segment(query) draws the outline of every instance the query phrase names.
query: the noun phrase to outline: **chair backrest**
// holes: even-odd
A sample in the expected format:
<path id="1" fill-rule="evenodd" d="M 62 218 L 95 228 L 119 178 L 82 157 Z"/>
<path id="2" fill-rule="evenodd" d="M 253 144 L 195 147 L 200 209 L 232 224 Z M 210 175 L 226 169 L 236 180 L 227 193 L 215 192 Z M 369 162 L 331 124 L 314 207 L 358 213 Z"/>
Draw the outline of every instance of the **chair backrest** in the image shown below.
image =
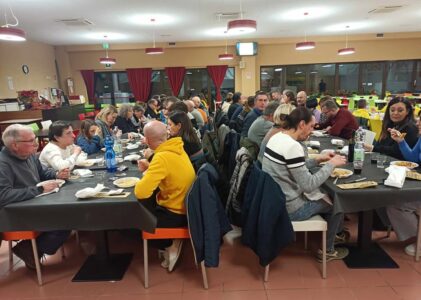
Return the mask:
<path id="1" fill-rule="evenodd" d="M 39 129 L 38 124 L 36 123 L 33 123 L 26 125 L 30 127 L 34 130 L 32 131 L 38 131 Z"/>
<path id="2" fill-rule="evenodd" d="M 358 125 L 365 129 L 369 128 L 368 127 L 369 120 L 367 118 L 361 117 L 355 117 L 357 121 Z"/>
<path id="3" fill-rule="evenodd" d="M 47 121 L 43 121 L 41 122 L 42 126 L 42 129 L 49 129 L 50 125 L 51 127 L 52 121 L 50 120 L 45 120 Z"/>
<path id="4" fill-rule="evenodd" d="M 79 114 L 78 115 L 79 120 L 82 120 L 80 121 L 85 120 L 85 114 L 83 113 Z"/>
<path id="5" fill-rule="evenodd" d="M 378 119 L 376 119 L 370 118 L 370 130 L 376 133 L 375 139 L 378 140 L 379 140 L 382 128 L 382 120 Z"/>

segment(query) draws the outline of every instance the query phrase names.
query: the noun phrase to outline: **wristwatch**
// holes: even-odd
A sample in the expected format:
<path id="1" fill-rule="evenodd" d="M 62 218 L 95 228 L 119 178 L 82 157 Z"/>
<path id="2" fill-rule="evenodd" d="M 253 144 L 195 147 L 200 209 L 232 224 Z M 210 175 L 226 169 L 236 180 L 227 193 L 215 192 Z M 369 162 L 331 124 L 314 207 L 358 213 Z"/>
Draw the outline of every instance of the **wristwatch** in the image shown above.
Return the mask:
<path id="1" fill-rule="evenodd" d="M 44 193 L 44 187 L 41 185 L 37 187 L 37 189 L 40 193 L 40 194 Z"/>

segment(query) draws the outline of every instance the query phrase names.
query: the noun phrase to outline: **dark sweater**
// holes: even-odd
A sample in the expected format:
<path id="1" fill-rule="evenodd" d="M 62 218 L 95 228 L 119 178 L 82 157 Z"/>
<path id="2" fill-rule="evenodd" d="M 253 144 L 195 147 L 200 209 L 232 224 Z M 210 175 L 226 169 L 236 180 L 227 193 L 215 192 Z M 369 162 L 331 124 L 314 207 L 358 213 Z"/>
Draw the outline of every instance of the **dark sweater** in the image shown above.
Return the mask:
<path id="1" fill-rule="evenodd" d="M 341 108 L 336 115 L 323 124 L 321 124 L 320 129 L 327 128 L 325 127 L 331 126 L 329 133 L 330 135 L 340 137 L 344 139 L 350 139 L 352 136 L 352 132 L 358 129 L 358 124 L 355 118 L 350 111 Z"/>
<path id="2" fill-rule="evenodd" d="M 132 122 L 131 119 L 126 119 L 118 115 L 115 121 L 114 126 L 117 126 L 118 128 L 118 129 L 122 130 L 122 133 L 137 132 L 137 130 L 135 126 Z"/>
<path id="3" fill-rule="evenodd" d="M 40 194 L 40 192 L 35 185 L 42 181 L 56 178 L 56 171 L 50 168 L 43 167 L 37 157 L 33 155 L 26 159 L 20 159 L 13 155 L 7 148 L 4 148 L 0 153 L 0 208 L 8 204 L 27 200 L 31 199 Z"/>

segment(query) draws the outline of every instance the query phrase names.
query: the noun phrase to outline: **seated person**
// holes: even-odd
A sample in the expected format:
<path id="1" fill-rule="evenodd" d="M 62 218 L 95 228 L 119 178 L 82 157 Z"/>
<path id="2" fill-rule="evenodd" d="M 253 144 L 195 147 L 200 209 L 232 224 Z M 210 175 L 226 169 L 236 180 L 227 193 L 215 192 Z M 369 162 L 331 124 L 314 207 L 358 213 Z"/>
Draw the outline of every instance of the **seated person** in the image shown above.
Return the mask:
<path id="1" fill-rule="evenodd" d="M 389 219 L 399 241 L 404 241 L 410 240 L 417 236 L 419 217 L 416 213 L 421 206 L 419 201 L 404 203 L 400 205 L 389 206 L 386 208 Z M 419 138 L 415 146 L 411 149 L 406 141 L 400 132 L 394 129 L 390 129 L 391 138 L 397 143 L 405 160 L 421 164 L 421 138 Z M 411 256 L 415 256 L 416 248 L 416 243 L 410 243 L 405 248 L 405 253 Z M 421 122 L 418 120 L 418 127 L 419 133 L 421 136 Z"/>
<path id="2" fill-rule="evenodd" d="M 238 108 L 242 107 L 242 105 L 241 101 L 242 95 L 240 92 L 237 92 L 233 95 L 231 103 L 227 112 L 227 117 L 228 115 L 229 120 L 232 120 L 233 116 L 235 112 Z"/>
<path id="3" fill-rule="evenodd" d="M 315 124 L 315 120 L 310 111 L 303 107 L 298 107 L 289 114 L 285 116 L 285 131 L 277 133 L 270 138 L 266 146 L 263 158 L 262 166 L 262 170 L 268 173 L 280 186 L 286 197 L 286 207 L 290 217 L 291 221 L 299 221 L 308 219 L 313 216 L 319 214 L 324 214 L 328 222 L 327 241 L 327 261 L 338 259 L 342 259 L 348 255 L 348 249 L 334 246 L 336 236 L 341 230 L 343 219 L 343 213 L 333 214 L 331 201 L 327 195 L 322 193 L 319 188 L 330 176 L 335 167 L 345 165 L 346 161 L 345 157 L 336 155 L 328 160 L 327 163 L 314 174 L 310 173 L 305 161 L 306 157 L 302 146 L 299 142 L 306 140 L 313 130 Z M 321 262 L 322 254 L 320 250 L 317 257 Z"/>
<path id="4" fill-rule="evenodd" d="M 122 131 L 122 134 L 133 132 L 137 132 L 136 128 L 132 122 L 133 113 L 133 109 L 131 105 L 125 104 L 123 104 L 119 109 L 118 115 L 114 123 L 114 126 L 117 126 L 118 129 Z"/>
<path id="5" fill-rule="evenodd" d="M 159 111 L 159 102 L 157 99 L 153 98 L 147 101 L 147 107 L 145 111 L 145 117 L 151 119 L 159 119 L 160 116 Z"/>
<path id="6" fill-rule="evenodd" d="M 52 191 L 59 186 L 55 181 L 45 182 L 38 187 L 36 185 L 43 181 L 56 178 L 65 179 L 69 178 L 69 169 L 66 168 L 58 171 L 42 166 L 35 154 L 38 146 L 36 137 L 31 128 L 18 124 L 8 126 L 2 136 L 4 147 L 0 153 L 0 208 L 9 204 L 29 200 L 43 193 Z M 67 230 L 43 232 L 36 239 L 37 247 L 40 258 L 45 254 L 52 255 L 61 247 L 68 237 L 71 232 Z M 25 265 L 30 269 L 35 270 L 35 263 L 30 240 L 25 240 L 18 243 L 12 250 L 14 254 L 24 261 Z"/>
<path id="7" fill-rule="evenodd" d="M 78 158 L 82 151 L 80 147 L 74 144 L 75 137 L 73 133 L 73 130 L 69 122 L 65 121 L 56 121 L 52 123 L 49 129 L 49 142 L 43 149 L 40 154 L 39 160 L 44 166 L 52 168 L 56 170 L 61 170 L 67 168 L 71 170 L 76 164 Z"/>
<path id="8" fill-rule="evenodd" d="M 158 121 L 151 121 L 145 125 L 144 132 L 145 142 L 154 152 L 154 156 L 150 163 L 145 159 L 140 160 L 138 163 L 139 170 L 145 174 L 136 185 L 134 191 L 136 196 L 157 218 L 157 227 L 181 227 L 187 225 L 186 211 L 184 200 L 195 178 L 195 173 L 192 165 L 186 153 L 183 148 L 183 142 L 180 136 L 167 139 L 167 130 L 166 125 Z M 179 256 L 182 245 L 182 240 L 161 240 L 156 246 L 161 249 L 165 249 L 164 256 L 165 259 L 161 265 L 166 268 L 171 272 Z M 154 191 L 159 188 L 155 198 Z"/>
<path id="9" fill-rule="evenodd" d="M 80 132 L 76 140 L 76 145 L 80 146 L 82 151 L 88 154 L 88 155 L 96 153 L 100 151 L 102 146 L 101 141 L 99 135 L 101 134 L 101 130 L 99 126 L 92 120 L 83 120 L 81 124 Z"/>
<path id="10" fill-rule="evenodd" d="M 245 102 L 243 107 L 241 107 L 237 108 L 233 115 L 231 120 L 230 120 L 228 126 L 229 124 L 230 129 L 234 129 L 237 133 L 241 133 L 242 128 L 243 126 L 244 120 L 247 115 L 254 107 L 254 101 L 255 97 L 253 96 L 249 96 Z"/>
<path id="11" fill-rule="evenodd" d="M 357 104 L 357 109 L 352 112 L 354 113 L 352 113 L 357 119 L 358 124 L 364 128 L 367 129 L 369 124 L 370 115 L 367 109 L 367 101 L 364 99 L 360 99 Z"/>
<path id="12" fill-rule="evenodd" d="M 256 94 L 254 102 L 254 107 L 247 115 L 244 120 L 242 129 L 241 130 L 241 137 L 247 137 L 248 133 L 248 131 L 250 128 L 252 124 L 258 117 L 262 115 L 263 111 L 266 107 L 268 104 L 268 97 L 266 93 L 264 92 L 260 92 Z"/>
<path id="13" fill-rule="evenodd" d="M 95 120 L 96 124 L 100 127 L 101 131 L 99 136 L 101 140 L 101 145 L 103 145 L 104 141 L 104 139 L 108 136 L 113 136 L 113 134 L 112 127 L 116 119 L 118 114 L 117 110 L 114 106 L 110 105 L 101 110 L 97 115 Z"/>
<path id="14" fill-rule="evenodd" d="M 337 105 L 334 100 L 328 100 L 322 104 L 322 113 L 327 114 L 328 120 L 324 124 L 320 124 L 319 129 L 325 129 L 330 135 L 340 137 L 344 139 L 351 139 L 353 131 L 357 130 L 359 126 L 355 118 L 349 110 L 341 108 L 340 109 Z"/>
<path id="15" fill-rule="evenodd" d="M 248 132 L 248 138 L 253 142 L 260 146 L 261 143 L 267 132 L 272 128 L 273 124 L 273 116 L 275 111 L 279 105 L 279 102 L 275 101 L 271 101 L 264 110 L 262 116 L 258 117 L 252 124 Z"/>
<path id="16" fill-rule="evenodd" d="M 135 127 L 136 128 L 142 130 L 144 130 L 143 129 L 145 122 L 146 121 L 144 116 L 145 110 L 142 105 L 136 104 L 133 108 L 133 115 L 131 119 L 132 122 Z"/>
<path id="17" fill-rule="evenodd" d="M 305 104 L 305 105 L 312 113 L 315 118 L 316 122 L 316 124 L 321 123 L 320 118 L 321 118 L 321 114 L 320 110 L 317 109 L 318 103 L 317 98 L 313 96 L 311 97 L 309 97 L 309 98 Z"/>
<path id="18" fill-rule="evenodd" d="M 367 151 L 370 151 L 382 153 L 400 160 L 404 159 L 399 147 L 398 143 L 393 140 L 389 132 L 390 129 L 395 129 L 402 133 L 406 133 L 405 140 L 409 147 L 414 147 L 418 139 L 418 130 L 413 117 L 413 109 L 408 100 L 402 97 L 394 98 L 388 103 L 382 126 L 382 130 L 380 136 L 379 141 L 372 145 L 365 144 L 364 147 Z"/>
<path id="19" fill-rule="evenodd" d="M 169 116 L 168 120 L 168 124 L 169 134 L 170 138 L 177 137 L 181 137 L 183 143 L 183 147 L 185 151 L 189 157 L 196 171 L 199 169 L 202 164 L 206 162 L 205 157 L 203 151 L 201 142 L 196 133 L 186 113 L 181 111 L 173 111 Z"/>

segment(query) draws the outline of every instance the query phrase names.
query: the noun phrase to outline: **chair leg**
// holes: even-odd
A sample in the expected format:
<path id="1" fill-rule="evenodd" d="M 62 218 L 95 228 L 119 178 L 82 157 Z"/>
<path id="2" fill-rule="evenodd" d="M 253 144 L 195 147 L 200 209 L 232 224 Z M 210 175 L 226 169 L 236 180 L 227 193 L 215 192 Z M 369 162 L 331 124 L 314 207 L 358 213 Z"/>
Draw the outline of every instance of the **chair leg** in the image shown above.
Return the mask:
<path id="1" fill-rule="evenodd" d="M 421 240 L 421 218 L 420 211 L 418 211 L 418 218 L 419 216 L 418 225 L 417 237 L 416 246 L 415 261 L 419 261 L 420 254 Z"/>
<path id="2" fill-rule="evenodd" d="M 208 282 L 206 268 L 203 260 L 201 263 L 201 268 L 203 281 L 204 289 L 208 290 Z"/>
<path id="3" fill-rule="evenodd" d="M 265 266 L 264 275 L 264 282 L 268 282 L 269 273 L 270 269 L 270 265 L 268 264 L 269 265 Z"/>
<path id="4" fill-rule="evenodd" d="M 9 257 L 9 269 L 10 271 L 13 267 L 13 258 L 12 245 L 12 241 L 8 241 Z"/>
<path id="5" fill-rule="evenodd" d="M 326 245 L 326 231 L 323 231 L 322 234 L 322 250 L 323 254 L 322 261 L 322 278 L 325 279 L 326 279 L 327 275 L 327 271 L 326 262 L 327 264 L 326 257 L 326 250 L 327 252 Z"/>
<path id="6" fill-rule="evenodd" d="M 147 288 L 149 287 L 148 268 L 148 240 L 146 239 L 145 238 L 143 242 L 144 258 L 144 287 Z"/>
<path id="7" fill-rule="evenodd" d="M 304 249 L 307 250 L 308 250 L 308 233 L 306 230 L 304 233 Z"/>
<path id="8" fill-rule="evenodd" d="M 37 246 L 36 245 L 36 241 L 35 239 L 31 239 L 32 249 L 33 249 L 34 259 L 36 267 L 36 271 L 38 280 L 38 284 L 41 286 L 43 284 L 42 280 L 41 271 L 40 262 L 38 254 Z"/>

